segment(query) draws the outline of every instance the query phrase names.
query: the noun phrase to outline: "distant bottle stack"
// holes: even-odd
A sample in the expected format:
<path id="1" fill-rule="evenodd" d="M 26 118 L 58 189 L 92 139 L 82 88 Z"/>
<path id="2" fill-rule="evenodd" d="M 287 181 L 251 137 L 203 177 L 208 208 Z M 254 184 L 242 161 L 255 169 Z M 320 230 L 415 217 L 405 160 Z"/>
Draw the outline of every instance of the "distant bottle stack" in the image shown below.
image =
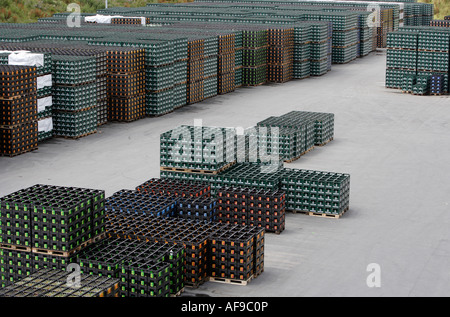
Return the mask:
<path id="1" fill-rule="evenodd" d="M 450 27 L 450 19 L 446 19 L 448 20 L 434 20 L 430 21 L 430 26 L 443 27 Z"/>
<path id="2" fill-rule="evenodd" d="M 108 69 L 108 121 L 112 121 L 131 122 L 145 117 L 145 51 L 142 49 L 121 47 L 112 49 L 107 51 Z"/>
<path id="3" fill-rule="evenodd" d="M 0 199 L 0 217 L 1 221 L 0 250 L 0 257 L 1 285 L 5 286 L 19 280 L 41 268 L 65 269 L 68 264 L 73 262 L 76 253 L 88 245 L 102 238 L 105 233 L 105 211 L 104 207 L 105 193 L 100 190 L 42 185 L 36 185 L 31 187 L 17 191 Z"/>
<path id="4" fill-rule="evenodd" d="M 53 106 L 54 134 L 57 136 L 76 139 L 96 132 L 98 120 L 97 107 L 96 65 L 95 58 L 88 56 L 53 55 L 53 68 L 52 72 L 53 80 L 55 84 L 53 88 Z"/>
<path id="5" fill-rule="evenodd" d="M 286 197 L 284 192 L 279 190 L 272 190 L 254 189 L 239 187 L 226 187 L 218 190 L 218 210 L 217 221 L 224 223 L 237 225 L 252 226 L 262 228 L 267 232 L 281 233 L 285 228 L 285 209 Z"/>
<path id="6" fill-rule="evenodd" d="M 112 278 L 96 276 L 85 274 L 80 274 L 79 286 L 75 287 L 67 283 L 71 278 L 72 272 L 53 269 L 42 269 L 24 278 L 22 282 L 13 284 L 0 290 L 0 297 L 45 297 L 49 298 L 74 297 L 119 297 L 119 280 Z"/>
<path id="7" fill-rule="evenodd" d="M 440 95 L 444 94 L 444 76 L 441 74 L 434 74 L 431 76 L 430 85 L 430 94 L 435 95 Z"/>
<path id="8" fill-rule="evenodd" d="M 36 67 L 22 66 L 0 65 L 0 103 L 1 107 L 0 128 L 0 154 L 7 156 L 14 156 L 37 149 L 38 145 L 37 101 L 37 74 Z"/>

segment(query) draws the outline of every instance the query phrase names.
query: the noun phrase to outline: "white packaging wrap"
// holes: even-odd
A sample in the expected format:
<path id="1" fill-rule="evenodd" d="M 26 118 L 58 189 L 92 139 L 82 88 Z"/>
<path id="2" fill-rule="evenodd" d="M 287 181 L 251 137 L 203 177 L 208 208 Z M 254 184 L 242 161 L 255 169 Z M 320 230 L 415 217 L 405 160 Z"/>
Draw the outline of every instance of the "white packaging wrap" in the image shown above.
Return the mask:
<path id="1" fill-rule="evenodd" d="M 43 89 L 41 88 L 52 86 L 52 75 L 50 74 L 46 75 L 37 77 L 37 89 Z"/>
<path id="2" fill-rule="evenodd" d="M 13 51 L 8 57 L 8 64 L 10 65 L 27 66 L 31 66 L 40 67 L 44 66 L 44 54 L 32 53 L 25 51 Z"/>
<path id="3" fill-rule="evenodd" d="M 43 98 L 37 99 L 37 103 L 38 109 L 37 108 L 38 113 L 45 111 L 46 108 L 52 106 L 52 96 L 48 96 Z"/>
<path id="4" fill-rule="evenodd" d="M 45 118 L 38 121 L 38 132 L 48 132 L 53 130 L 53 121 L 51 117 L 49 118 Z"/>
<path id="5" fill-rule="evenodd" d="M 120 16 L 118 15 L 114 16 L 102 15 L 96 15 L 94 16 L 89 16 L 85 17 L 85 22 L 97 23 L 102 24 L 100 23 L 106 24 L 110 24 L 112 19 L 115 18 L 124 18 L 124 16 Z M 139 18 L 141 19 L 141 23 L 142 25 L 146 25 L 146 18 L 144 17 L 136 17 L 126 16 L 126 18 Z"/>

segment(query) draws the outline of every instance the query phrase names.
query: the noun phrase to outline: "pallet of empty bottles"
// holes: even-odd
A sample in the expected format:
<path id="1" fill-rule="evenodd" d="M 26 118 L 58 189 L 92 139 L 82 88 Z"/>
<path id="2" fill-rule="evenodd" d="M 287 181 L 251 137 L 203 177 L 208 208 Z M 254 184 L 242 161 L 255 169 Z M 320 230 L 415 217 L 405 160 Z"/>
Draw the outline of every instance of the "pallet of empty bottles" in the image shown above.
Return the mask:
<path id="1" fill-rule="evenodd" d="M 45 96 L 51 95 L 52 91 L 52 78 L 51 74 L 52 68 L 52 61 L 51 54 L 47 53 L 34 53 L 27 51 L 12 51 L 4 50 L 0 52 L 0 65 L 9 65 L 32 66 L 36 67 L 37 79 L 37 97 L 41 98 Z"/>
<path id="2" fill-rule="evenodd" d="M 72 281 L 72 272 L 63 270 L 51 269 L 41 269 L 25 277 L 20 281 L 6 287 L 0 289 L 0 296 L 3 297 L 90 297 L 118 297 L 119 293 L 119 280 L 113 278 L 83 274 L 79 275 L 79 280 Z"/>
<path id="3" fill-rule="evenodd" d="M 116 192 L 111 196 L 106 199 L 105 206 L 106 212 L 140 213 L 147 215 L 163 217 L 173 217 L 175 214 L 177 206 L 177 202 L 174 197 L 162 195 L 151 195 L 141 192 L 130 190 L 121 190 Z"/>
<path id="4" fill-rule="evenodd" d="M 206 223 L 176 218 L 164 218 L 135 213 L 107 212 L 107 230 L 110 237 L 135 241 L 160 242 L 166 244 L 183 246 L 185 255 L 185 285 L 196 287 L 207 281 L 209 277 L 216 277 L 232 279 L 237 282 L 245 283 L 262 273 L 264 268 L 264 229 L 255 227 L 248 227 L 228 225 L 217 223 Z M 209 249 L 223 235 L 223 245 L 233 246 L 248 245 L 253 253 L 243 257 L 233 249 L 225 247 L 220 258 L 212 256 Z"/>
<path id="5" fill-rule="evenodd" d="M 42 40 L 40 41 L 21 43 L 2 43 L 2 48 L 16 50 L 28 50 L 37 54 L 44 54 L 44 61 L 50 61 L 50 71 L 51 73 L 38 77 L 38 102 L 42 99 L 54 95 L 58 98 L 59 92 L 63 93 L 61 102 L 66 103 L 67 109 L 67 103 L 72 101 L 67 100 L 67 94 L 71 89 L 67 87 L 59 89 L 50 85 L 53 79 L 53 71 L 51 59 L 51 55 L 66 56 L 65 60 L 60 57 L 59 61 L 55 62 L 57 69 L 57 80 L 64 85 L 70 84 L 69 80 L 74 83 L 81 80 L 85 68 L 88 74 L 89 80 L 92 80 L 92 64 L 86 69 L 87 63 L 82 60 L 88 57 L 95 58 L 96 79 L 96 92 L 90 87 L 87 99 L 92 98 L 96 94 L 97 125 L 102 125 L 106 123 L 107 119 L 107 89 L 106 76 L 107 68 L 106 49 L 84 45 L 75 45 L 68 41 L 60 42 Z M 93 133 L 92 123 L 88 123 L 89 127 L 86 132 L 71 132 L 65 129 L 63 133 L 68 133 L 67 137 L 80 136 Z M 40 133 L 40 139 L 44 139 L 53 135 L 53 132 L 42 130 Z M 78 74 L 69 74 L 67 72 L 73 72 Z M 50 116 L 46 114 L 47 122 Z M 42 83 L 41 88 L 39 79 L 41 79 Z M 83 93 L 87 93 L 85 88 Z M 48 106 L 48 101 L 45 102 Z M 47 123 L 46 127 L 50 126 Z"/>
<path id="6" fill-rule="evenodd" d="M 36 67 L 26 66 L 0 65 L 0 102 L 1 106 L 0 127 L 0 154 L 7 156 L 14 156 L 37 149 L 38 145 L 37 103 L 37 79 Z"/>
<path id="7" fill-rule="evenodd" d="M 158 178 L 153 178 L 136 187 L 136 191 L 140 193 L 151 195 L 158 195 L 171 196 L 183 198 L 211 197 L 210 189 L 211 191 L 211 186 L 203 183 L 190 183 Z"/>
<path id="8" fill-rule="evenodd" d="M 284 169 L 281 175 L 281 189 L 286 192 L 286 210 L 297 212 L 304 212 L 311 215 L 327 216 L 332 217 L 341 217 L 349 208 L 350 184 L 350 175 L 346 174 L 305 170 Z"/>
<path id="9" fill-rule="evenodd" d="M 285 193 L 277 190 L 273 191 L 269 190 L 244 188 L 240 187 L 226 187 L 218 190 L 217 201 L 217 218 L 218 222 L 260 227 L 264 228 L 266 232 L 270 232 L 281 233 L 285 228 L 285 206 L 286 201 Z"/>
<path id="10" fill-rule="evenodd" d="M 70 262 L 72 256 L 89 244 L 101 238 L 105 233 L 104 191 L 89 189 L 40 185 L 36 185 L 0 198 L 0 213 L 1 225 L 0 246 L 3 261 L 2 268 L 2 285 L 13 282 L 31 273 L 36 269 L 50 267 L 60 269 Z"/>
<path id="11" fill-rule="evenodd" d="M 145 50 L 143 49 L 121 47 L 115 50 L 107 52 L 108 68 L 108 121 L 118 121 L 131 122 L 143 118 L 145 114 Z"/>
<path id="12" fill-rule="evenodd" d="M 184 287 L 185 273 L 185 251 L 183 247 L 178 245 L 158 242 L 151 242 L 113 238 L 108 238 L 90 245 L 78 254 L 74 262 L 80 266 L 80 270 L 82 274 L 88 274 L 94 276 L 102 276 L 119 279 L 119 297 L 167 297 L 178 294 Z"/>
<path id="13" fill-rule="evenodd" d="M 311 215 L 319 215 L 338 218 L 344 214 L 349 208 L 349 197 L 350 175 L 342 173 L 337 173 L 287 168 L 273 164 L 251 163 L 238 163 L 217 175 L 194 175 L 190 173 L 162 171 L 161 178 L 185 181 L 201 181 L 210 184 L 215 197 L 219 193 L 221 188 L 232 187 L 242 187 L 261 190 L 272 191 L 281 190 L 286 193 L 286 210 L 305 213 Z M 218 219 L 220 219 L 220 213 L 218 213 Z"/>
<path id="14" fill-rule="evenodd" d="M 52 105 L 54 125 L 54 135 L 63 137 L 78 138 L 96 132 L 98 120 L 97 113 L 97 90 L 96 79 L 97 69 L 96 58 L 88 56 L 53 55 L 53 61 L 52 74 L 54 83 L 52 99 Z"/>
<path id="15" fill-rule="evenodd" d="M 315 145 L 323 145 L 331 141 L 334 135 L 334 115 L 330 113 L 321 113 L 293 111 L 279 117 L 270 117 L 257 123 L 257 126 L 247 132 L 250 138 L 256 137 L 258 144 L 258 150 L 265 149 L 268 154 L 279 155 L 280 159 L 289 162 L 297 159 L 308 152 L 313 149 Z"/>
<path id="16" fill-rule="evenodd" d="M 430 26 L 441 27 L 450 27 L 450 20 L 434 20 L 430 21 Z"/>
<path id="17" fill-rule="evenodd" d="M 450 33 L 446 28 L 434 27 L 403 27 L 397 32 L 390 33 L 388 37 L 388 46 L 386 68 L 386 87 L 401 89 L 406 92 L 410 92 L 420 95 L 427 94 L 430 89 L 430 84 L 429 80 L 425 80 L 425 82 L 415 83 L 415 77 L 420 78 L 438 76 L 439 85 L 433 90 L 433 94 L 439 94 L 448 93 L 448 76 L 450 61 Z M 416 85 L 414 89 L 407 84 Z"/>

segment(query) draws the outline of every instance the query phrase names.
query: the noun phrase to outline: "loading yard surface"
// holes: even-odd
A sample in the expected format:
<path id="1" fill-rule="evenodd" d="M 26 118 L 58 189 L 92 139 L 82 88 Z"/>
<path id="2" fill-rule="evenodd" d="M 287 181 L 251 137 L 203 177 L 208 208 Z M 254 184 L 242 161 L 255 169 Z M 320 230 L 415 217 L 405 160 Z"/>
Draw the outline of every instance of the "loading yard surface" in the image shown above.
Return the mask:
<path id="1" fill-rule="evenodd" d="M 153 177 L 159 177 L 159 137 L 161 133 L 181 124 L 193 124 L 195 119 L 202 119 L 204 126 L 248 127 L 270 116 L 278 116 L 293 110 L 331 112 L 335 114 L 335 139 L 325 146 L 316 148 L 293 163 L 284 164 L 288 167 L 347 173 L 351 174 L 350 209 L 340 220 L 286 213 L 286 231 L 279 235 L 267 233 L 265 243 L 265 272 L 245 286 L 208 282 L 195 289 L 187 287 L 182 296 L 386 296 L 450 296 L 450 233 L 448 165 L 450 142 L 448 135 L 450 117 L 448 96 L 422 97 L 404 94 L 399 90 L 385 89 L 386 51 L 380 50 L 346 65 L 333 65 L 333 69 L 325 76 L 248 88 L 241 88 L 232 93 L 187 106 L 163 117 L 142 119 L 132 123 L 113 123 L 100 127 L 96 134 L 78 140 L 52 139 L 40 145 L 37 151 L 11 158 L 0 158 L 1 183 L 0 188 L 1 196 L 38 183 L 54 185 L 104 189 L 107 196 L 121 189 L 131 189 Z M 381 266 L 381 288 L 369 288 L 365 281 L 370 273 L 366 268 L 372 262 Z"/>

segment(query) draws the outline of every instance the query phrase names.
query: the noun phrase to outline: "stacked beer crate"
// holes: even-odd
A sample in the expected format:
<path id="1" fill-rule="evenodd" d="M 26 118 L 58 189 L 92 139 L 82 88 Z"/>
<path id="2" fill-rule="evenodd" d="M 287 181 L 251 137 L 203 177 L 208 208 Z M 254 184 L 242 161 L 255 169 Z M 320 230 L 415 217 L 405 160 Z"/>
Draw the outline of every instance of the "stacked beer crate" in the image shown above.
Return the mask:
<path id="1" fill-rule="evenodd" d="M 178 44 L 175 49 L 176 54 L 174 58 L 174 98 L 173 103 L 175 109 L 179 108 L 187 104 L 187 89 L 188 67 L 188 38 L 184 38 L 177 40 Z"/>
<path id="2" fill-rule="evenodd" d="M 450 20 L 434 20 L 430 21 L 430 26 L 441 27 L 450 27 Z"/>
<path id="3" fill-rule="evenodd" d="M 438 90 L 433 89 L 433 94 L 449 93 L 448 82 L 450 42 L 450 33 L 447 28 L 433 27 L 403 27 L 397 32 L 390 33 L 389 37 L 386 76 L 386 87 L 391 88 L 400 88 L 405 92 L 421 95 L 431 92 L 431 80 L 432 76 L 439 81 Z"/>
<path id="4" fill-rule="evenodd" d="M 28 51 L 2 51 L 0 54 L 0 65 L 10 65 L 35 66 L 37 70 L 37 95 L 38 129 L 38 142 L 42 141 L 52 137 L 53 133 L 52 106 L 52 78 L 51 74 L 52 66 L 51 54 L 46 53 L 42 54 L 32 53 Z"/>
<path id="5" fill-rule="evenodd" d="M 37 83 L 37 96 L 38 118 L 38 138 L 40 142 L 49 139 L 53 137 L 53 114 L 52 116 L 53 104 L 52 91 L 53 81 L 51 72 L 52 70 L 52 59 L 50 53 L 43 53 L 44 65 L 41 67 L 37 67 L 38 74 Z"/>
<path id="6" fill-rule="evenodd" d="M 376 49 L 376 33 L 375 24 L 368 20 L 372 17 L 370 12 L 360 12 L 359 21 L 359 53 L 358 51 L 359 57 L 363 57 L 367 55 Z"/>
<path id="7" fill-rule="evenodd" d="M 311 74 L 313 76 L 319 76 L 323 75 L 327 73 L 329 69 L 329 63 L 331 59 L 330 45 L 331 37 L 330 39 L 329 24 L 326 22 L 310 22 L 311 28 L 311 54 L 310 58 Z"/>
<path id="8" fill-rule="evenodd" d="M 280 142 L 278 155 L 286 162 L 292 162 L 313 149 L 315 145 L 324 145 L 333 139 L 334 129 L 334 115 L 329 113 L 320 113 L 296 111 L 277 117 L 270 117 L 257 123 L 258 127 L 270 127 L 271 129 L 278 128 L 280 135 L 287 134 L 293 135 L 288 142 Z M 259 146 L 268 146 L 260 141 L 258 143 Z"/>
<path id="9" fill-rule="evenodd" d="M 235 49 L 235 40 L 236 42 L 235 32 L 227 35 L 219 35 L 218 52 L 218 94 L 223 94 L 228 93 L 235 90 L 236 86 L 235 77 L 236 76 L 235 63 L 236 54 Z"/>
<path id="10" fill-rule="evenodd" d="M 36 272 L 26 277 L 22 280 L 13 284 L 0 289 L 0 296 L 13 298 L 24 297 L 47 297 L 51 298 L 72 297 L 84 298 L 97 297 L 118 297 L 119 293 L 119 280 L 111 278 L 105 277 L 80 274 L 78 282 L 72 281 L 73 285 L 67 282 L 71 280 L 73 273 L 61 270 L 45 269 L 41 269 Z"/>
<path id="11" fill-rule="evenodd" d="M 107 50 L 108 70 L 108 121 L 114 121 L 131 122 L 143 118 L 145 114 L 145 72 L 144 68 L 145 62 L 145 53 L 144 49 L 137 48 L 117 47 L 116 48 Z"/>
<path id="12" fill-rule="evenodd" d="M 160 179 L 151 179 L 135 188 L 140 193 L 153 196 L 158 195 L 173 197 L 176 201 L 176 208 L 169 216 L 204 222 L 214 222 L 216 215 L 216 205 L 215 200 L 211 198 L 210 186 L 200 183 L 191 183 L 180 181 Z"/>
<path id="13" fill-rule="evenodd" d="M 53 89 L 53 113 L 54 135 L 69 138 L 80 138 L 96 132 L 98 120 L 97 108 L 96 62 L 95 58 L 88 56 L 53 55 L 53 62 L 52 75 L 54 84 Z"/>
<path id="14" fill-rule="evenodd" d="M 381 8 L 379 14 L 379 26 L 376 27 L 377 35 L 377 47 L 381 48 L 386 47 L 387 43 L 387 39 L 388 33 L 394 31 L 393 16 L 393 9 L 391 8 Z"/>
<path id="15" fill-rule="evenodd" d="M 445 93 L 449 93 L 449 84 L 448 79 L 450 67 L 450 30 L 447 28 L 434 27 L 426 28 L 424 27 L 420 29 L 418 37 L 418 49 L 417 76 L 426 76 L 429 78 L 434 75 L 441 75 L 444 79 L 443 87 L 442 91 Z"/>
<path id="16" fill-rule="evenodd" d="M 96 74 L 97 96 L 97 106 L 98 126 L 107 123 L 107 93 L 106 62 L 106 51 L 101 49 L 90 46 L 79 44 L 74 44 L 69 41 L 64 42 L 46 41 L 37 41 L 35 42 L 9 44 L 3 44 L 2 48 L 13 50 L 28 50 L 34 53 L 43 54 L 51 61 L 50 58 L 51 54 L 57 55 L 95 57 L 96 61 Z M 51 112 L 51 106 L 54 101 L 49 98 L 39 100 L 39 95 L 49 97 L 48 92 L 53 93 L 52 87 L 44 87 L 46 88 L 41 89 L 41 95 L 38 90 L 38 103 L 41 108 L 47 108 L 47 111 L 43 114 L 46 115 Z M 44 85 L 48 84 L 49 74 L 46 74 L 46 80 L 43 80 Z M 51 39 L 55 38 L 47 36 Z"/>
<path id="17" fill-rule="evenodd" d="M 441 74 L 434 74 L 431 76 L 430 83 L 430 94 L 435 95 L 442 95 L 444 92 L 444 76 Z"/>
<path id="18" fill-rule="evenodd" d="M 210 98 L 216 96 L 218 93 L 218 36 L 205 36 L 204 43 L 204 99 Z"/>
<path id="19" fill-rule="evenodd" d="M 275 27 L 273 28 L 269 28 L 267 32 L 268 42 L 267 65 L 268 82 L 285 83 L 293 78 L 294 38 L 294 27 Z"/>
<path id="20" fill-rule="evenodd" d="M 311 54 L 311 25 L 307 23 L 297 23 L 294 27 L 294 51 L 293 74 L 293 78 L 297 79 L 301 79 L 305 78 L 310 77 L 311 73 L 311 60 L 310 62 Z"/>
<path id="21" fill-rule="evenodd" d="M 278 120 L 272 117 L 267 120 L 258 123 L 257 127 L 248 128 L 245 132 L 245 137 L 248 138 L 248 151 L 254 151 L 245 154 L 245 158 L 253 162 L 282 161 L 291 161 L 300 157 L 304 151 L 304 139 L 306 134 L 303 127 L 302 129 L 294 129 L 290 127 L 276 125 Z M 256 148 L 252 149 L 251 146 L 252 142 L 256 142 Z M 256 155 L 257 160 L 253 159 Z"/>
<path id="22" fill-rule="evenodd" d="M 192 104 L 204 100 L 204 88 L 205 90 L 204 81 L 205 57 L 205 38 L 198 38 L 189 41 L 188 46 L 188 72 L 187 95 L 187 103 Z"/>
<path id="23" fill-rule="evenodd" d="M 244 285 L 252 279 L 258 277 L 264 270 L 264 229 L 255 227 L 226 225 L 218 225 L 215 232 L 211 234 L 209 241 L 209 254 L 210 266 L 209 273 L 211 281 L 241 283 Z"/>
<path id="24" fill-rule="evenodd" d="M 245 283 L 261 274 L 264 269 L 264 229 L 260 228 L 216 223 L 212 224 L 176 218 L 167 218 L 155 217 L 134 213 L 107 213 L 108 220 L 107 225 L 108 234 L 111 238 L 128 239 L 127 242 L 142 241 L 152 244 L 156 241 L 170 246 L 174 245 L 183 247 L 183 257 L 181 261 L 183 268 L 172 275 L 175 279 L 172 285 L 184 285 L 196 287 L 213 278 L 231 279 L 235 282 Z M 114 261 L 106 259 L 112 269 L 115 263 L 120 263 L 120 254 L 118 257 L 113 254 L 108 257 L 114 256 Z M 244 247 L 244 245 L 250 248 L 250 253 L 241 254 L 235 247 Z M 92 263 L 93 269 L 99 266 Z M 174 286 L 174 291 L 180 289 Z M 217 248 L 222 245 L 222 249 Z"/>
<path id="25" fill-rule="evenodd" d="M 0 153 L 5 156 L 14 156 L 37 149 L 38 145 L 37 101 L 37 74 L 36 67 L 24 66 L 0 65 L 0 102 L 1 106 L 0 129 Z"/>
<path id="26" fill-rule="evenodd" d="M 107 55 L 105 50 L 98 49 L 98 50 L 84 48 L 83 52 L 80 51 L 79 54 L 83 54 L 87 56 L 91 56 L 95 57 L 96 61 L 96 75 L 97 97 L 97 126 L 101 126 L 107 123 L 108 119 L 108 87 L 107 64 Z"/>
<path id="27" fill-rule="evenodd" d="M 40 185 L 37 185 L 23 189 L 1 198 L 0 203 L 1 232 L 0 239 L 1 271 L 2 287 L 19 280 L 41 268 L 65 269 L 68 264 L 73 262 L 74 255 L 89 244 L 105 236 L 105 228 L 104 191 L 89 189 Z"/>
<path id="28" fill-rule="evenodd" d="M 239 31 L 236 35 L 235 40 L 235 84 L 236 88 L 238 88 L 242 86 L 243 82 L 243 33 Z"/>
<path id="29" fill-rule="evenodd" d="M 160 163 L 162 171 L 188 172 L 206 174 L 216 174 L 232 165 L 235 161 L 234 145 L 235 129 L 215 127 L 191 126 L 184 125 L 161 134 L 160 141 Z"/>
<path id="30" fill-rule="evenodd" d="M 146 195 L 140 192 L 129 190 L 121 190 L 107 198 L 105 205 L 106 212 L 116 212 L 133 213 L 138 212 L 146 215 L 162 217 L 170 217 L 175 215 L 177 203 L 173 197 L 161 195 Z"/>
<path id="31" fill-rule="evenodd" d="M 398 31 L 389 33 L 387 39 L 386 85 L 387 88 L 394 88 L 401 89 L 403 84 L 403 78 L 406 76 L 415 76 L 417 69 L 417 62 L 418 32 L 406 32 Z"/>
<path id="32" fill-rule="evenodd" d="M 242 82 L 243 86 L 257 86 L 267 82 L 267 64 L 268 42 L 268 32 L 266 28 L 258 27 L 248 28 L 243 31 L 243 73 Z"/>
<path id="33" fill-rule="evenodd" d="M 307 170 L 298 170 L 284 169 L 280 176 L 281 182 L 281 189 L 286 192 L 286 210 L 297 212 L 304 212 L 310 215 L 339 218 L 349 209 L 350 183 L 350 175 L 339 173 L 323 172 Z"/>
<path id="34" fill-rule="evenodd" d="M 349 62 L 357 58 L 358 49 L 357 45 L 359 41 L 358 32 L 358 26 L 359 22 L 357 18 L 354 14 L 344 13 L 337 15 L 336 13 L 332 15 L 323 17 L 324 19 L 332 22 L 333 30 L 332 42 L 333 54 L 332 62 L 341 64 Z"/>
<path id="35" fill-rule="evenodd" d="M 126 240 L 118 238 L 108 238 L 89 246 L 77 255 L 76 261 L 80 266 L 82 274 L 88 274 L 94 276 L 102 276 L 110 278 L 119 279 L 119 297 L 167 297 L 178 293 L 184 288 L 184 269 L 185 263 L 184 248 L 173 244 L 141 241 L 137 240 Z M 140 218 L 138 215 L 132 217 Z"/>
<path id="36" fill-rule="evenodd" d="M 305 141 L 306 147 L 307 150 L 311 148 L 311 141 L 313 145 L 322 146 L 333 140 L 334 136 L 334 114 L 332 113 L 317 112 L 299 111 L 292 111 L 279 117 L 284 124 L 290 126 L 294 126 L 302 124 L 302 122 L 308 122 L 313 123 L 314 127 L 314 135 L 312 140 Z M 312 136 L 310 131 L 311 138 Z"/>
<path id="37" fill-rule="evenodd" d="M 182 76 L 184 67 L 184 74 L 187 71 L 186 56 L 175 56 L 177 49 L 178 42 L 174 42 L 152 41 L 151 46 L 146 48 L 146 56 L 145 69 L 146 79 L 145 83 L 146 91 L 146 116 L 159 116 L 173 111 L 175 107 L 181 106 L 186 103 L 178 97 L 180 86 L 186 83 L 186 77 Z M 175 102 L 175 94 L 177 97 L 178 102 Z"/>
<path id="38" fill-rule="evenodd" d="M 267 232 L 281 233 L 285 228 L 285 193 L 278 190 L 261 190 L 242 187 L 226 187 L 219 190 L 217 199 L 218 211 L 217 219 L 219 222 L 240 225 L 254 226 L 262 228 Z"/>

